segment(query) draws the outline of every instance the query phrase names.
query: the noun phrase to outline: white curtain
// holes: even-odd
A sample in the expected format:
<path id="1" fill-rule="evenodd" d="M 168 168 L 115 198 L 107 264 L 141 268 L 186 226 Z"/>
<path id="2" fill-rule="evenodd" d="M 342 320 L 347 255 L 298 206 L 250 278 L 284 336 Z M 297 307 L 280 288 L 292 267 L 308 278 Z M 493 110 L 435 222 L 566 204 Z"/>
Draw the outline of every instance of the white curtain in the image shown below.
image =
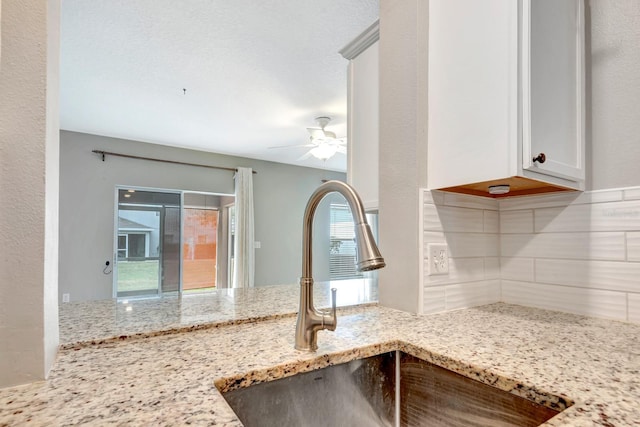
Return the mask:
<path id="1" fill-rule="evenodd" d="M 254 269 L 255 265 L 254 256 L 254 215 L 252 169 L 239 167 L 235 175 L 235 240 L 233 282 L 233 287 L 237 288 L 254 287 Z"/>

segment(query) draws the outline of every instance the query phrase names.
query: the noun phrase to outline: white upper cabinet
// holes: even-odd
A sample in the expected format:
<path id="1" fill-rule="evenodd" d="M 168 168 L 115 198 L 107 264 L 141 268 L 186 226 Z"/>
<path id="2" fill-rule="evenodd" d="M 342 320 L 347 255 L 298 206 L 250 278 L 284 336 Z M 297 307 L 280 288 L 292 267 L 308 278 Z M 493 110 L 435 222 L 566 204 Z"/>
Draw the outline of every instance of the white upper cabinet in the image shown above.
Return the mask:
<path id="1" fill-rule="evenodd" d="M 348 72 L 348 151 L 347 182 L 354 187 L 360 196 L 367 211 L 378 211 L 378 179 L 379 113 L 379 78 L 378 21 L 366 30 L 340 52 L 349 61 Z"/>
<path id="2" fill-rule="evenodd" d="M 431 0 L 429 12 L 429 48 L 428 187 L 488 196 L 488 186 L 506 184 L 511 186 L 510 195 L 516 195 L 584 188 L 584 0 Z"/>

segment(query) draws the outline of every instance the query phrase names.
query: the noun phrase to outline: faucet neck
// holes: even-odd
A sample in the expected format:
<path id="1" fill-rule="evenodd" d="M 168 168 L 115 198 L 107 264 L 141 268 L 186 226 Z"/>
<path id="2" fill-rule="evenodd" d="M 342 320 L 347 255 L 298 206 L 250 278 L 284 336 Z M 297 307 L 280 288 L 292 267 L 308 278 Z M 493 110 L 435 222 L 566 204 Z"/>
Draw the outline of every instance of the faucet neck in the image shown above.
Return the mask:
<path id="1" fill-rule="evenodd" d="M 335 191 L 343 195 L 349 205 L 356 228 L 361 224 L 366 222 L 366 218 L 363 205 L 358 195 L 353 188 L 343 181 L 328 181 L 317 188 L 311 196 L 306 207 L 303 220 L 303 248 L 302 271 L 302 279 L 308 278 L 312 278 L 312 241 L 313 221 L 317 208 L 321 201 L 327 194 Z"/>

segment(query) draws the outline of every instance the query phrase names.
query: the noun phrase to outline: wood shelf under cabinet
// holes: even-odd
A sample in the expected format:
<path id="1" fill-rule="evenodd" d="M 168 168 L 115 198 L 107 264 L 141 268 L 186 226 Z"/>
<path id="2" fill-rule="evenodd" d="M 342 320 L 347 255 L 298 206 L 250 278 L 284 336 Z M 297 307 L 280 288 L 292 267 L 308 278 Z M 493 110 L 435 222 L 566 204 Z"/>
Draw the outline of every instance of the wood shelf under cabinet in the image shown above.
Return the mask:
<path id="1" fill-rule="evenodd" d="M 577 191 L 577 190 L 548 183 L 518 176 L 513 176 L 508 178 L 487 181 L 444 188 L 439 188 L 438 190 L 492 198 L 499 198 L 530 195 L 555 192 Z M 510 189 L 509 193 L 497 195 L 489 194 L 489 187 L 496 185 L 509 185 Z"/>

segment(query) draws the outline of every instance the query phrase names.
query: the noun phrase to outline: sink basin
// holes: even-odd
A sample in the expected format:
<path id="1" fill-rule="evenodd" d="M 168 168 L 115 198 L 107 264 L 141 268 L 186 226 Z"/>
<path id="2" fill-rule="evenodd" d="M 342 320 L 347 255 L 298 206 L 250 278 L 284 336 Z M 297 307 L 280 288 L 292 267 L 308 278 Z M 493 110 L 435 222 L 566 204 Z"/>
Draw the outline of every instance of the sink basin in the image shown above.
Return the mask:
<path id="1" fill-rule="evenodd" d="M 223 396 L 246 427 L 261 426 L 347 426 L 351 427 L 368 426 L 492 426 L 539 426 L 572 403 L 560 398 L 540 399 L 555 403 L 556 408 L 551 408 L 469 378 L 399 351 L 395 351 L 326 368 L 226 392 Z"/>

